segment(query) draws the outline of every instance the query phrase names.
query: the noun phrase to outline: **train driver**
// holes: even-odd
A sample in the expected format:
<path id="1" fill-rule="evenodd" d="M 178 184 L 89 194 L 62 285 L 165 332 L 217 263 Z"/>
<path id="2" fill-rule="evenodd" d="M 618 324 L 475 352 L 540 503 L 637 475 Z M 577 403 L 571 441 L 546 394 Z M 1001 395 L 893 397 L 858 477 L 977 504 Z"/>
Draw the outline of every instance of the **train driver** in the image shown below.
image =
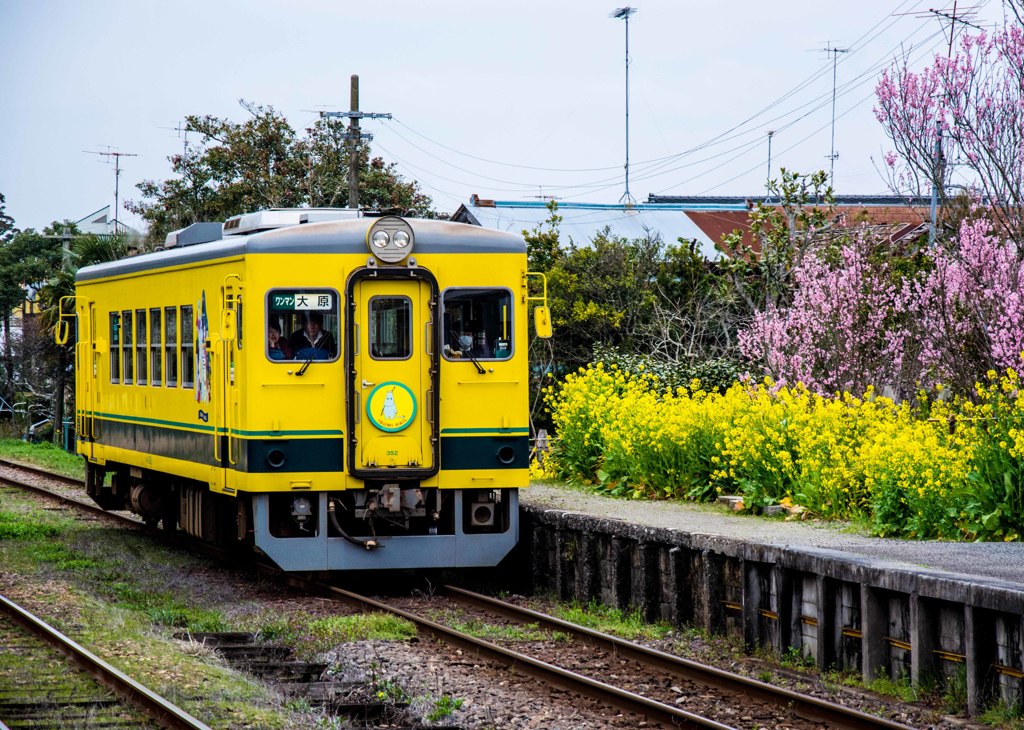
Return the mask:
<path id="1" fill-rule="evenodd" d="M 320 312 L 310 311 L 303 314 L 303 328 L 293 333 L 290 338 L 289 343 L 296 359 L 305 360 L 326 360 L 331 359 L 335 356 L 336 350 L 335 342 L 332 334 L 323 329 L 323 316 Z"/>

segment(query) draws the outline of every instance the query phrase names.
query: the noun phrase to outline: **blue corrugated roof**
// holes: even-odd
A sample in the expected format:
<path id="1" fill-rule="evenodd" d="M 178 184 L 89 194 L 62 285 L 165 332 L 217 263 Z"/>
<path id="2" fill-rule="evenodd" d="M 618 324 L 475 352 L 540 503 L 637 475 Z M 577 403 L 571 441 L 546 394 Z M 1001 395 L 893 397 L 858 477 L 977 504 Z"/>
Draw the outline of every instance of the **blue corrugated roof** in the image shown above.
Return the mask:
<path id="1" fill-rule="evenodd" d="M 702 255 L 712 260 L 722 257 L 712 241 L 685 213 L 696 208 L 674 204 L 637 204 L 629 207 L 613 204 L 583 203 L 560 203 L 556 214 L 562 218 L 558 228 L 563 241 L 572 241 L 578 245 L 585 245 L 591 242 L 597 233 L 608 227 L 612 235 L 630 239 L 644 238 L 648 235 L 659 235 L 667 242 L 675 243 L 678 238 L 696 242 Z M 551 215 L 546 201 L 481 201 L 474 196 L 469 204 L 461 206 L 453 216 L 453 220 L 471 223 L 490 229 L 516 232 L 531 231 L 544 225 Z M 746 210 L 745 204 L 715 204 L 699 208 L 706 211 L 725 210 Z"/>

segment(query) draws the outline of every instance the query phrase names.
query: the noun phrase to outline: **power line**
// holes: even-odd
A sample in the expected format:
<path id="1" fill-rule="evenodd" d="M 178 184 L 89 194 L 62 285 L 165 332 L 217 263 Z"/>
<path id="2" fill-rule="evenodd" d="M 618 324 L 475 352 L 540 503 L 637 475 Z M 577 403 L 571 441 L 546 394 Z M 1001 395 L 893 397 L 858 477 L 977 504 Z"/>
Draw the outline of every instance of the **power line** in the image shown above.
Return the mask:
<path id="1" fill-rule="evenodd" d="M 746 122 L 777 106 L 783 100 L 790 97 L 813 80 L 821 77 L 829 66 L 824 64 L 818 71 L 797 87 L 739 124 L 712 138 L 679 153 L 638 163 L 642 174 L 634 179 L 648 179 L 670 173 L 681 168 L 677 166 L 666 169 L 672 162 L 702 150 L 730 140 L 751 135 L 753 129 L 729 136 L 729 132 L 740 129 Z M 512 163 L 506 163 L 465 153 L 435 140 L 397 119 L 406 129 L 431 143 L 456 154 L 483 162 L 524 169 L 548 172 L 585 172 L 611 170 L 615 167 L 581 168 L 540 168 Z M 418 150 L 463 172 L 507 185 L 518 186 L 504 189 L 509 192 L 519 192 L 521 188 L 535 187 L 538 183 L 534 181 L 525 183 L 478 174 L 428 152 L 393 129 L 396 135 Z M 819 109 L 831 98 L 831 94 L 823 94 L 773 118 L 770 122 L 776 123 L 807 107 L 811 107 L 809 112 L 776 129 L 777 133 Z M 879 68 L 890 62 L 890 51 L 873 63 L 863 72 L 841 85 L 836 84 L 837 96 L 841 95 L 837 90 L 847 90 L 858 87 Z M 895 22 L 883 19 L 859 37 L 851 51 L 862 50 Z M 605 183 L 617 179 L 613 178 L 569 185 L 555 185 L 550 182 L 543 183 L 545 188 L 562 191 L 575 190 L 587 190 L 594 192 L 608 187 Z M 728 154 L 734 150 L 748 147 L 750 143 L 742 143 L 726 150 L 721 154 Z M 473 184 L 444 178 L 458 184 Z M 722 155 L 715 155 L 704 160 L 712 159 Z M 692 163 L 680 167 L 692 167 Z M 909 1 L 905 0 L 901 7 Z"/>

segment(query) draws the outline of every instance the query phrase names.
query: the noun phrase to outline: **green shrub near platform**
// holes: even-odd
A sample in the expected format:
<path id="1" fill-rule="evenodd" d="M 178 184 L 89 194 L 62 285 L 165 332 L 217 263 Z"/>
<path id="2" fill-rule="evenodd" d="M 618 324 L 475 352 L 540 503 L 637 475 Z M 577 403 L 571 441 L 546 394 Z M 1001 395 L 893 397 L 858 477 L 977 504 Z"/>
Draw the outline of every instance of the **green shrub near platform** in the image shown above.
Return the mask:
<path id="1" fill-rule="evenodd" d="M 554 453 L 545 466 L 546 474 L 592 485 L 616 495 L 644 498 L 685 498 L 707 502 L 722 494 L 741 494 L 745 510 L 756 512 L 771 504 L 799 506 L 808 514 L 827 519 L 867 520 L 878 535 L 951 539 L 1019 540 L 1024 531 L 1024 401 L 1016 371 L 990 372 L 971 400 L 931 398 L 922 391 L 913 402 L 896 403 L 869 390 L 864 396 L 823 397 L 802 387 L 776 387 L 771 382 L 736 384 L 722 392 L 704 389 L 697 380 L 688 387 L 666 388 L 640 364 L 632 374 L 614 364 L 597 363 L 567 377 L 562 384 L 547 389 L 546 399 L 558 437 Z"/>

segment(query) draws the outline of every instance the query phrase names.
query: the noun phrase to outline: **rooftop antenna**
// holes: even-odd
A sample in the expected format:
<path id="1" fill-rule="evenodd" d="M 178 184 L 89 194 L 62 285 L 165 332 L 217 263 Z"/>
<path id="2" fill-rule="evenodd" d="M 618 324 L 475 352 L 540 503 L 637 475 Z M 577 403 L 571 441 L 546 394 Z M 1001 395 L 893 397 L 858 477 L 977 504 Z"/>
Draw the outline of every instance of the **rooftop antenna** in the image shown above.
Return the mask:
<path id="1" fill-rule="evenodd" d="M 108 161 L 113 157 L 115 168 L 115 196 L 114 227 L 115 234 L 120 232 L 120 224 L 118 219 L 119 203 L 119 191 L 120 157 L 130 157 L 139 156 L 138 154 L 113 151 L 111 150 L 115 149 L 108 145 L 97 145 L 108 148 L 106 152 L 98 151 L 82 151 L 86 153 L 100 155 L 106 157 Z"/>
<path id="2" fill-rule="evenodd" d="M 833 63 L 832 115 L 831 126 L 831 149 L 829 157 L 830 161 L 830 184 L 834 189 L 834 162 L 839 156 L 835 148 L 835 120 L 836 98 L 837 63 L 838 55 L 842 53 L 848 53 L 851 49 L 845 48 L 832 47 L 828 41 L 825 48 L 821 50 L 832 55 Z"/>
<path id="3" fill-rule="evenodd" d="M 628 207 L 637 204 L 629 189 L 629 67 L 630 63 L 629 50 L 629 17 L 639 11 L 635 8 L 627 6 L 615 9 L 608 17 L 615 19 L 621 19 L 625 21 L 625 66 L 626 70 L 625 85 L 625 191 L 619 202 L 623 203 Z"/>
<path id="4" fill-rule="evenodd" d="M 186 123 L 180 121 L 176 122 L 174 127 L 166 127 L 162 126 L 159 128 L 167 130 L 175 131 L 178 138 L 183 140 L 183 158 L 187 156 L 187 146 L 188 142 L 187 137 L 190 130 Z"/>
<path id="5" fill-rule="evenodd" d="M 951 57 L 953 43 L 956 24 L 959 23 L 983 31 L 982 27 L 965 19 L 967 18 L 974 19 L 981 5 L 958 6 L 958 0 L 954 0 L 952 8 L 943 8 L 939 9 L 931 8 L 925 11 L 917 11 L 905 13 L 894 13 L 894 15 L 911 16 L 918 18 L 927 18 L 931 16 L 940 19 L 940 23 L 944 19 L 950 21 L 950 30 L 947 53 L 947 58 Z"/>

